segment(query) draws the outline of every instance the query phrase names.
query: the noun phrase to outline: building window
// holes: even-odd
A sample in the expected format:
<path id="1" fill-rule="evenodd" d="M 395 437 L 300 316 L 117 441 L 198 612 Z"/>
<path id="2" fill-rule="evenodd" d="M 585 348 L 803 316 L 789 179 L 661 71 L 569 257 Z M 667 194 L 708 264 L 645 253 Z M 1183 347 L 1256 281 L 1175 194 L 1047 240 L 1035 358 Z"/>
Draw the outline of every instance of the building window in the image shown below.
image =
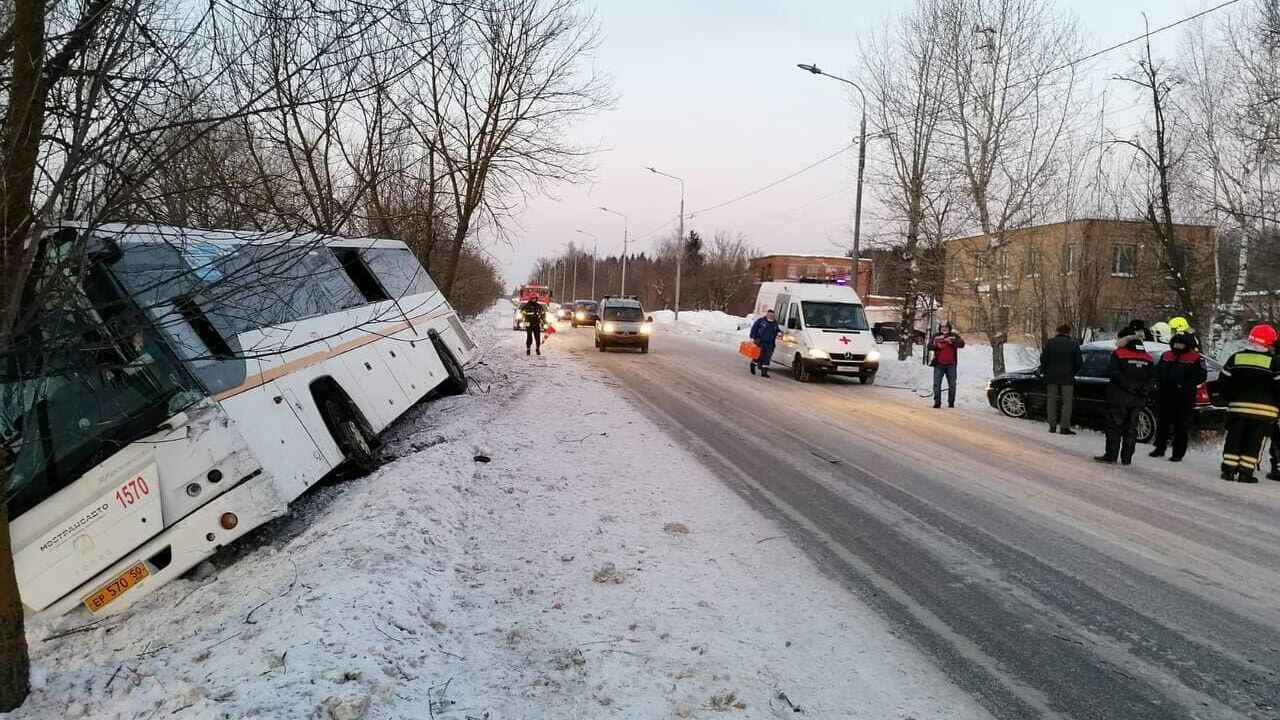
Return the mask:
<path id="1" fill-rule="evenodd" d="M 1026 263 L 1026 272 L 1027 276 L 1039 276 L 1041 272 L 1041 248 L 1037 245 L 1032 245 L 1028 247 Z"/>
<path id="2" fill-rule="evenodd" d="M 1119 308 L 1113 308 L 1110 314 L 1110 331 L 1116 333 L 1128 326 L 1132 318 L 1133 311 L 1129 309 Z"/>
<path id="3" fill-rule="evenodd" d="M 1063 271 L 1067 274 L 1071 274 L 1078 271 L 1079 255 L 1080 248 L 1078 244 L 1068 244 L 1064 246 L 1063 259 Z"/>
<path id="4" fill-rule="evenodd" d="M 999 278 L 1006 278 L 1010 277 L 1010 252 L 1007 250 L 1002 250 L 997 254 L 998 262 Z"/>
<path id="5" fill-rule="evenodd" d="M 960 281 L 963 277 L 963 272 L 961 256 L 957 253 L 950 256 L 948 264 L 949 274 L 949 279 L 953 281 Z"/>
<path id="6" fill-rule="evenodd" d="M 1137 252 L 1138 246 L 1134 244 L 1115 243 L 1113 247 L 1112 264 L 1112 276 L 1135 277 L 1137 268 Z"/>

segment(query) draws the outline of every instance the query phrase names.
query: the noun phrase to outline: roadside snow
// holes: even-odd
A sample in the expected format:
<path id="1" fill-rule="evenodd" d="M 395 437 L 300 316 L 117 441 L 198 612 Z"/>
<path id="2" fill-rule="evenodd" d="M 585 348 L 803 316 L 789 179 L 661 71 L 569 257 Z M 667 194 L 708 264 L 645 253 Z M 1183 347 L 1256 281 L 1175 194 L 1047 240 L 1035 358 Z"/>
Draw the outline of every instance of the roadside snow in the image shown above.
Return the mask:
<path id="1" fill-rule="evenodd" d="M 386 437 L 387 465 L 368 476 L 320 488 L 297 503 L 291 516 L 260 530 L 190 576 L 160 589 L 125 614 L 89 626 L 81 614 L 28 625 L 36 690 L 11 720 L 46 718 L 320 718 L 324 720 L 514 718 L 792 717 L 791 702 L 815 718 L 980 718 L 988 715 L 859 601 L 821 573 L 777 526 L 760 516 L 622 398 L 605 375 L 569 356 L 553 336 L 541 357 L 525 358 L 503 305 L 472 324 L 482 352 L 472 371 L 473 393 L 420 405 Z"/>
<path id="2" fill-rule="evenodd" d="M 734 316 L 718 311 L 683 311 L 677 322 L 672 311 L 652 312 L 658 332 L 693 337 L 725 346 L 736 352 L 738 344 L 748 338 L 752 317 Z M 933 369 L 920 361 L 920 348 L 915 348 L 915 356 L 903 361 L 897 360 L 898 343 L 885 343 L 876 346 L 881 354 L 880 369 L 877 375 L 877 384 L 911 391 L 923 397 L 932 395 Z M 967 346 L 961 350 L 957 374 L 957 402 L 966 405 L 987 405 L 986 388 L 992 376 L 991 370 L 992 348 L 967 337 Z M 1005 345 L 1006 367 L 1011 370 L 1031 367 L 1038 363 L 1038 350 L 1015 345 Z"/>

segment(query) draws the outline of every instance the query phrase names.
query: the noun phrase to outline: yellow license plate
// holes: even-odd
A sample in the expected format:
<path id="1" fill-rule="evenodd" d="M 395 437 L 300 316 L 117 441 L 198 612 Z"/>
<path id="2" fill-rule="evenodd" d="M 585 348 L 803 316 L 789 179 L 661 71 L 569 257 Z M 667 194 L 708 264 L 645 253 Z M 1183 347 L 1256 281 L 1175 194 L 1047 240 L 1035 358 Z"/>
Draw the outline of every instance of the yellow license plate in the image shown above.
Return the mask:
<path id="1" fill-rule="evenodd" d="M 85 606 L 92 612 L 99 611 L 150 575 L 149 571 L 144 563 L 139 563 L 127 569 L 107 583 L 84 600 Z"/>

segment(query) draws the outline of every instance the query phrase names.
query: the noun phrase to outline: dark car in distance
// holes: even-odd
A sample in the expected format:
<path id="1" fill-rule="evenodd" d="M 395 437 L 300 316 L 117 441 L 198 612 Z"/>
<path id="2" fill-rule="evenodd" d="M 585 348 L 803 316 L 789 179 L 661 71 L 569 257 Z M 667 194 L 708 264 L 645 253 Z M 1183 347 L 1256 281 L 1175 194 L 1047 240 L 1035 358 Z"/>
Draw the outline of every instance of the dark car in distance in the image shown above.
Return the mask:
<path id="1" fill-rule="evenodd" d="M 872 335 L 876 343 L 898 342 L 903 334 L 900 322 L 878 322 L 873 324 L 872 329 Z M 912 330 L 909 334 L 912 344 L 923 344 L 926 339 L 926 335 L 923 331 L 917 330 Z"/>
<path id="2" fill-rule="evenodd" d="M 1107 370 L 1109 358 L 1115 347 L 1113 341 L 1101 341 L 1082 345 L 1083 365 L 1075 379 L 1073 419 L 1076 425 L 1101 430 L 1104 422 L 1105 397 L 1108 385 Z M 987 391 L 989 403 L 1003 414 L 1013 418 L 1030 418 L 1044 420 L 1047 415 L 1047 397 L 1046 384 L 1035 368 L 1009 372 L 992 379 Z M 1207 356 L 1208 380 L 1197 389 L 1193 429 L 1218 429 L 1225 424 L 1225 403 L 1218 388 L 1218 379 L 1221 365 Z M 1151 441 L 1155 433 L 1158 408 L 1154 394 L 1138 417 L 1137 440 L 1143 443 Z M 1158 363 L 1168 346 L 1160 343 L 1143 343 L 1146 349 Z"/>
<path id="3" fill-rule="evenodd" d="M 598 305 L 595 301 L 587 300 L 576 300 L 573 304 L 573 313 L 571 319 L 572 327 L 593 326 L 599 318 L 598 311 Z"/>

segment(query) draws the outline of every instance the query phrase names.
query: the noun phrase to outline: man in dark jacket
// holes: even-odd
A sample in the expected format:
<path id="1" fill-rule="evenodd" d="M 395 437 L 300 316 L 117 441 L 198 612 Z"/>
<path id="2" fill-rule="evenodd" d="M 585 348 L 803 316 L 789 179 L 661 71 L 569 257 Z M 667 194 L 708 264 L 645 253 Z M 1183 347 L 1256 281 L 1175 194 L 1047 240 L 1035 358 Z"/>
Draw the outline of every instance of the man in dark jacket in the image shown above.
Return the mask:
<path id="1" fill-rule="evenodd" d="M 758 366 L 762 377 L 769 377 L 769 367 L 775 348 L 780 329 L 774 310 L 768 309 L 764 316 L 756 320 L 753 324 L 750 331 L 750 337 L 760 349 L 760 354 L 749 366 L 750 372 L 754 375 Z"/>
<path id="2" fill-rule="evenodd" d="M 538 300 L 537 295 L 531 295 L 528 299 L 520 308 L 523 320 L 526 326 L 526 354 L 530 355 L 530 349 L 536 345 L 538 356 L 540 353 L 542 325 L 544 321 L 546 309 Z"/>
<path id="3" fill-rule="evenodd" d="M 1227 403 L 1227 422 L 1221 469 L 1222 480 L 1250 483 L 1257 482 L 1254 472 L 1258 465 L 1262 445 L 1280 415 L 1280 403 L 1277 396 L 1277 384 L 1280 380 L 1280 360 L 1271 352 L 1277 338 L 1277 331 L 1269 325 L 1262 324 L 1252 327 L 1247 338 L 1248 347 L 1233 354 L 1224 365 L 1219 375 L 1219 387 Z"/>
<path id="4" fill-rule="evenodd" d="M 1177 462 L 1182 460 L 1185 455 L 1191 423 L 1194 415 L 1197 388 L 1208 379 L 1207 363 L 1196 349 L 1194 339 L 1185 334 L 1177 334 L 1170 339 L 1170 350 L 1164 352 L 1156 369 L 1158 410 L 1157 429 L 1150 457 L 1162 457 L 1172 440 L 1172 450 L 1170 461 Z"/>
<path id="5" fill-rule="evenodd" d="M 1111 355 L 1108 366 L 1108 382 L 1104 425 L 1106 437 L 1105 454 L 1095 457 L 1098 462 L 1115 463 L 1118 459 L 1124 466 L 1131 463 L 1136 444 L 1136 425 L 1138 416 L 1155 384 L 1154 361 L 1144 348 L 1140 339 L 1132 336 L 1125 346 L 1117 348 Z"/>
<path id="6" fill-rule="evenodd" d="M 1072 428 L 1072 410 L 1074 391 L 1074 380 L 1083 365 L 1083 359 L 1079 344 L 1071 335 L 1072 326 L 1064 324 L 1057 329 L 1057 335 L 1046 343 L 1042 351 L 1040 361 L 1040 372 L 1046 384 L 1047 394 L 1049 431 L 1069 435 L 1075 434 Z M 1059 400 L 1061 407 L 1059 415 Z"/>
<path id="7" fill-rule="evenodd" d="M 948 400 L 948 407 L 955 407 L 958 358 L 958 349 L 965 347 L 965 340 L 954 331 L 949 323 L 945 322 L 939 325 L 939 329 L 929 341 L 928 348 L 935 354 L 931 363 L 933 367 L 933 384 L 934 408 L 941 408 L 941 391 L 943 378 L 947 380 Z"/>

